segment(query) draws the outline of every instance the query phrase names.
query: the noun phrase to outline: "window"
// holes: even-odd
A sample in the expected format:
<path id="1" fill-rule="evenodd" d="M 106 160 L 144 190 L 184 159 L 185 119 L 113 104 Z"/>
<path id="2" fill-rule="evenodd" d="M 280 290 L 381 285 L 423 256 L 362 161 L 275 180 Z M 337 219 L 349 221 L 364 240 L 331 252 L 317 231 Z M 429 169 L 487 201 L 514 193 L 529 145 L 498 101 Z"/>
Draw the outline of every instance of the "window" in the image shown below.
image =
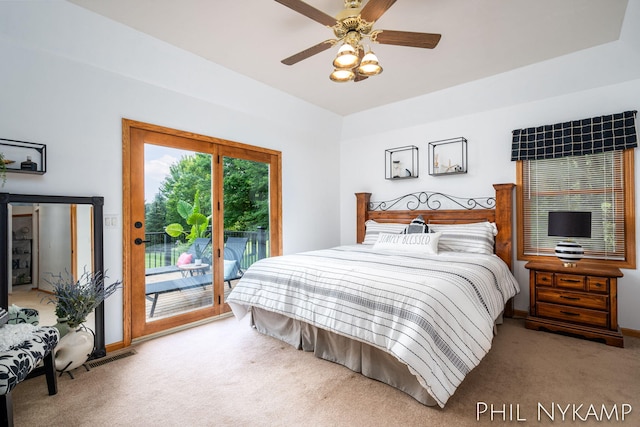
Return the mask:
<path id="1" fill-rule="evenodd" d="M 592 211 L 592 239 L 576 239 L 585 248 L 585 258 L 598 259 L 619 267 L 635 268 L 635 238 L 634 165 L 633 148 L 586 155 L 534 160 L 519 160 L 517 164 L 518 194 L 518 258 L 527 260 L 540 256 L 555 256 L 554 251 L 558 238 L 547 236 L 548 211 L 566 210 Z"/>

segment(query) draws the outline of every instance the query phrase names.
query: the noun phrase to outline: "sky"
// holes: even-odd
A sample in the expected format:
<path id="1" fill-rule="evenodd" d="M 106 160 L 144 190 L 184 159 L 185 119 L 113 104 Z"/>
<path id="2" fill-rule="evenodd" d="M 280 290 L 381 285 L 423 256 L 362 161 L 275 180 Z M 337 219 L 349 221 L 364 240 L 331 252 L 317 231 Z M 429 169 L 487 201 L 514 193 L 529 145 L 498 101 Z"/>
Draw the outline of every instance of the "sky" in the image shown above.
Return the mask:
<path id="1" fill-rule="evenodd" d="M 149 203 L 153 201 L 163 180 L 169 175 L 170 166 L 179 161 L 184 155 L 192 155 L 193 151 L 182 150 L 149 144 L 145 144 L 145 157 L 144 161 L 145 173 L 145 202 Z"/>

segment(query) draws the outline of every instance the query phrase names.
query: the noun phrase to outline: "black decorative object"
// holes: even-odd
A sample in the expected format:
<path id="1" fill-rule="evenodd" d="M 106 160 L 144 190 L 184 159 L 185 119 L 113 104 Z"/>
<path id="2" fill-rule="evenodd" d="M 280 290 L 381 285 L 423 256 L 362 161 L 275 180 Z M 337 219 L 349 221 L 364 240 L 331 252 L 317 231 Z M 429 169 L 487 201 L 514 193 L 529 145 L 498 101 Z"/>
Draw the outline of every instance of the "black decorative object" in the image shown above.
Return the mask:
<path id="1" fill-rule="evenodd" d="M 422 191 L 408 194 L 391 200 L 379 202 L 369 202 L 369 210 L 386 211 L 396 208 L 410 210 L 416 210 L 421 207 L 424 209 L 432 210 L 447 209 L 452 208 L 459 209 L 461 208 L 469 210 L 476 209 L 495 209 L 496 205 L 495 197 L 465 198 L 448 195 L 443 193 Z"/>
<path id="2" fill-rule="evenodd" d="M 467 173 L 467 156 L 468 152 L 467 145 L 467 139 L 463 137 L 454 138 L 429 142 L 428 147 L 428 152 L 429 174 L 433 176 L 459 174 Z"/>
<path id="3" fill-rule="evenodd" d="M 5 164 L 7 172 L 23 173 L 38 174 L 43 175 L 46 171 L 46 145 L 37 143 L 0 138 L 0 153 Z"/>
<path id="4" fill-rule="evenodd" d="M 418 147 L 410 145 L 410 146 L 399 147 L 385 150 L 385 179 L 393 180 L 411 178 L 417 178 L 419 173 L 418 154 Z"/>
<path id="5" fill-rule="evenodd" d="M 22 162 L 21 161 L 20 168 L 22 171 L 37 171 L 37 163 L 36 163 L 31 160 L 31 156 L 27 156 L 26 160 Z"/>

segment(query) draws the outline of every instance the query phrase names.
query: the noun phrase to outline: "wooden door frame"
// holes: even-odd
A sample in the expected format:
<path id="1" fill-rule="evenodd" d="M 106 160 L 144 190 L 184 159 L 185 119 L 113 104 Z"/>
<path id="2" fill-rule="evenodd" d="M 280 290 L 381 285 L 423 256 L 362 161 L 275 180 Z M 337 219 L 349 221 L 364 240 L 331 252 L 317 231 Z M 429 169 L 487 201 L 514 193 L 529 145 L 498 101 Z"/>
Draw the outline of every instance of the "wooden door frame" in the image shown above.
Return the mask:
<path id="1" fill-rule="evenodd" d="M 134 132 L 149 132 L 154 134 L 160 145 L 164 135 L 168 139 L 183 138 L 197 144 L 203 144 L 203 152 L 218 154 L 222 146 L 225 153 L 237 150 L 238 153 L 251 153 L 269 160 L 270 168 L 270 248 L 272 257 L 282 254 L 282 204 L 281 187 L 282 164 L 280 151 L 263 148 L 241 143 L 146 123 L 122 118 L 123 167 L 123 321 L 123 343 L 125 347 L 131 345 L 134 336 L 133 313 L 133 263 L 130 256 L 136 236 L 132 222 L 132 199 L 134 187 L 145 184 L 133 181 L 132 171 L 136 165 L 132 165 L 132 136 Z M 213 167 L 212 186 L 213 203 L 222 202 L 222 174 L 221 167 Z M 213 209 L 216 237 L 213 243 L 213 251 L 222 250 L 223 244 L 223 226 L 220 220 L 220 211 Z M 188 313 L 176 317 L 179 321 L 175 326 L 202 320 L 202 315 Z M 215 280 L 222 284 L 222 259 L 215 259 L 220 278 Z M 148 330 L 145 335 L 152 334 L 154 330 Z M 219 296 L 214 294 L 214 298 Z"/>

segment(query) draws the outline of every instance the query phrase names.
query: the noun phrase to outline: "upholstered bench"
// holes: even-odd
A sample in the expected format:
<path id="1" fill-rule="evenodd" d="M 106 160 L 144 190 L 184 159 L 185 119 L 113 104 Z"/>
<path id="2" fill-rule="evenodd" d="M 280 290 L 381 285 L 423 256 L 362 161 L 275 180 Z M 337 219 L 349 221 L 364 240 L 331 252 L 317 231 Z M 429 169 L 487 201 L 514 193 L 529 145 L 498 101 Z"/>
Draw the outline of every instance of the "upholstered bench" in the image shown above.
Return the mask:
<path id="1" fill-rule="evenodd" d="M 44 367 L 49 395 L 57 394 L 57 381 L 54 363 L 54 356 L 53 351 L 61 336 L 56 328 L 45 326 L 36 327 L 29 324 L 20 324 L 14 325 L 8 324 L 0 327 L 0 334 L 10 334 L 14 333 L 10 328 L 23 328 L 24 340 L 18 344 L 10 345 L 8 349 L 1 348 L 0 353 L 0 426 L 13 426 L 13 413 L 11 393 L 15 386 L 29 376 L 40 362 L 44 361 Z"/>

